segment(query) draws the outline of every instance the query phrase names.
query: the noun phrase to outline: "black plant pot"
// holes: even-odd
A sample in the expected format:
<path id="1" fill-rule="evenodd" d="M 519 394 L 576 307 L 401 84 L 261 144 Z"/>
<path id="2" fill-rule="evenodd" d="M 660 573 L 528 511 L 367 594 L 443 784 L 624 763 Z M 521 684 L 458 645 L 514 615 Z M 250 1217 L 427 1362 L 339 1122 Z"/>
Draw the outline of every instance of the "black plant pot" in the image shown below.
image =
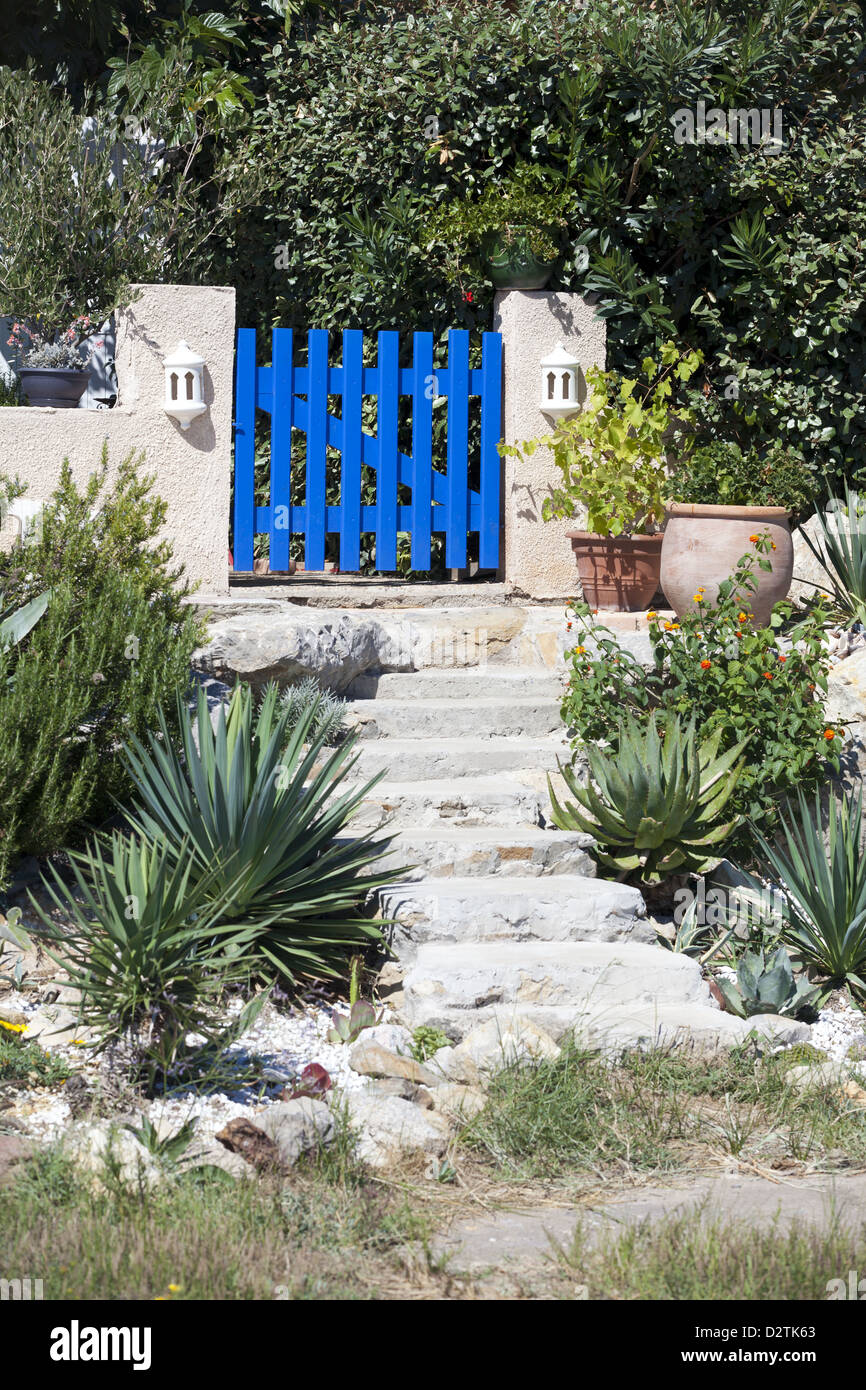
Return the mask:
<path id="1" fill-rule="evenodd" d="M 63 408 L 76 408 L 88 385 L 89 374 L 86 370 L 22 367 L 19 372 L 22 388 L 31 406 Z"/>

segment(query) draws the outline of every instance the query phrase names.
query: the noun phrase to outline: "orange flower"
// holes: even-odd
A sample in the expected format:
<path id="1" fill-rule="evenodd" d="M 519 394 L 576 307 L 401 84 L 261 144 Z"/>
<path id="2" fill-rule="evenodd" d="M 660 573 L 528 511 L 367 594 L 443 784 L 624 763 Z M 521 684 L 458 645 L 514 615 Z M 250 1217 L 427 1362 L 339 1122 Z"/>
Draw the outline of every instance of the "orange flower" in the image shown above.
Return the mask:
<path id="1" fill-rule="evenodd" d="M 769 680 L 773 680 L 773 675 L 769 672 L 765 671 L 763 674 L 765 679 Z"/>
<path id="2" fill-rule="evenodd" d="M 666 622 L 664 625 L 666 631 L 674 631 L 680 629 L 680 625 L 677 623 Z"/>
<path id="3" fill-rule="evenodd" d="M 658 616 L 657 612 L 654 610 L 649 610 L 646 615 L 646 620 L 651 621 Z"/>
<path id="4" fill-rule="evenodd" d="M 759 540 L 759 536 L 757 534 L 753 534 L 748 538 L 753 544 L 757 544 Z"/>
<path id="5" fill-rule="evenodd" d="M 832 741 L 835 737 L 835 731 L 831 729 L 826 729 L 824 732 L 824 738 L 828 741 Z"/>
<path id="6" fill-rule="evenodd" d="M 741 611 L 737 616 L 740 623 L 745 623 L 749 618 L 749 614 Z"/>
<path id="7" fill-rule="evenodd" d="M 584 655 L 586 650 L 586 649 L 583 645 L 579 645 L 574 649 L 576 655 Z"/>
<path id="8" fill-rule="evenodd" d="M 774 552 L 777 548 L 777 546 L 775 542 L 771 542 L 771 547 Z"/>
<path id="9" fill-rule="evenodd" d="M 785 663 L 787 661 L 787 657 L 783 654 L 779 654 L 778 659 L 781 663 Z"/>
<path id="10" fill-rule="evenodd" d="M 700 604 L 702 601 L 702 592 L 700 591 L 693 594 L 693 602 Z"/>
<path id="11" fill-rule="evenodd" d="M 711 666 L 711 661 L 707 659 L 703 659 L 700 664 L 703 670 L 709 669 Z"/>

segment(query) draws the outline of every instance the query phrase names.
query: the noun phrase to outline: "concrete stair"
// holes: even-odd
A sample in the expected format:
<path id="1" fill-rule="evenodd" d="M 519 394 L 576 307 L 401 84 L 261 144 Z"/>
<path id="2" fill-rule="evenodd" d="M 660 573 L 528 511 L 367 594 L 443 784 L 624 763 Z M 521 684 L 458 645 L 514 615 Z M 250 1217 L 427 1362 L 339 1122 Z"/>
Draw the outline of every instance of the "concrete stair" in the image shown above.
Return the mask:
<path id="1" fill-rule="evenodd" d="M 637 889 L 597 878 L 588 836 L 560 831 L 550 824 L 546 774 L 571 755 L 559 713 L 565 670 L 536 665 L 468 664 L 362 674 L 346 686 L 348 722 L 360 734 L 354 780 L 385 774 L 364 801 L 357 824 L 364 829 L 386 828 L 393 836 L 390 860 L 404 870 L 400 881 L 380 891 L 377 905 L 405 974 L 402 1009 L 409 1025 L 433 1024 L 457 1040 L 487 1018 L 527 1017 L 556 1037 L 575 1031 L 590 1047 L 602 1049 L 679 1043 L 685 1037 L 713 1047 L 730 1045 L 744 1036 L 738 1021 L 719 1011 L 695 961 L 660 948 Z"/>

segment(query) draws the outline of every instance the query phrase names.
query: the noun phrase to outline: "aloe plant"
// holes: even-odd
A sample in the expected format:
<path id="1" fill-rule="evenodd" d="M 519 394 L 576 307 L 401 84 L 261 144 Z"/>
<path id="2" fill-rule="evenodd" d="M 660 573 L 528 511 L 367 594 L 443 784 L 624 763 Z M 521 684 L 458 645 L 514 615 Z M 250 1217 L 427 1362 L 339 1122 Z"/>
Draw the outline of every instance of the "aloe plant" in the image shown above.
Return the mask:
<path id="1" fill-rule="evenodd" d="M 17 608 L 3 612 L 4 596 L 0 591 L 0 651 L 19 643 L 37 623 L 44 613 L 50 600 L 50 591 L 46 591 Z"/>
<path id="2" fill-rule="evenodd" d="M 361 802 L 380 778 L 346 787 L 346 779 L 355 762 L 352 736 L 335 749 L 325 747 L 323 731 L 314 732 L 319 706 L 312 700 L 295 723 L 293 710 L 280 706 L 276 686 L 270 687 L 257 710 L 249 687 L 241 685 L 211 723 L 204 691 L 199 689 L 196 721 L 182 698 L 177 699 L 181 750 L 176 750 L 162 714 L 158 733 L 150 736 L 147 746 L 135 738 L 125 750 L 125 761 L 140 798 L 128 816 L 136 832 L 152 843 L 166 842 L 177 858 L 190 854 L 192 879 L 211 873 L 217 895 L 231 889 L 226 910 L 230 920 L 256 928 L 252 949 L 288 979 L 340 977 L 352 952 L 381 939 L 381 929 L 361 913 L 368 893 L 400 876 L 379 863 L 391 840 L 374 840 L 372 831 L 348 835 L 347 829 Z"/>
<path id="3" fill-rule="evenodd" d="M 677 716 L 668 716 L 662 737 L 654 714 L 643 723 L 631 715 L 620 724 L 616 750 L 587 747 L 592 783 L 581 788 L 571 767 L 560 765 L 560 771 L 576 802 L 560 805 L 548 776 L 554 823 L 561 828 L 588 832 L 596 839 L 595 855 L 598 862 L 615 871 L 620 880 L 634 874 L 647 883 L 656 883 L 673 874 L 702 874 L 717 866 L 721 855 L 715 854 L 739 823 L 739 817 L 724 821 L 723 813 L 741 774 L 745 741 L 719 755 L 720 730 L 698 743 L 693 722 L 684 726 Z"/>
<path id="4" fill-rule="evenodd" d="M 780 915 L 780 935 L 802 961 L 828 979 L 831 986 L 849 986 L 859 995 L 866 994 L 866 858 L 862 836 L 863 787 L 855 795 L 844 793 L 825 807 L 818 792 L 812 804 L 799 792 L 797 813 L 782 814 L 780 836 L 773 844 L 758 834 L 759 871 L 782 886 L 783 891 L 775 896 L 775 911 Z M 759 877 L 747 876 L 756 897 L 762 889 Z M 827 820 L 826 841 L 823 826 Z"/>
<path id="5" fill-rule="evenodd" d="M 815 514 L 821 532 L 816 544 L 805 531 L 801 532 L 802 537 L 824 571 L 826 578 L 823 588 L 830 592 L 834 605 L 845 619 L 849 627 L 858 622 L 866 623 L 866 535 L 863 528 L 863 511 L 856 494 L 852 493 L 846 480 L 844 485 L 845 493 L 845 510 L 849 523 L 848 528 L 841 517 L 835 525 L 830 524 L 820 510 Z"/>
<path id="6" fill-rule="evenodd" d="M 745 952 L 738 963 L 736 983 L 721 976 L 716 977 L 716 983 L 724 998 L 727 1010 L 742 1018 L 763 1014 L 795 1016 L 805 1009 L 814 1007 L 821 996 L 820 987 L 809 985 L 802 975 L 796 978 L 785 945 L 780 945 L 772 955 L 765 955 L 763 949 L 753 952 Z"/>

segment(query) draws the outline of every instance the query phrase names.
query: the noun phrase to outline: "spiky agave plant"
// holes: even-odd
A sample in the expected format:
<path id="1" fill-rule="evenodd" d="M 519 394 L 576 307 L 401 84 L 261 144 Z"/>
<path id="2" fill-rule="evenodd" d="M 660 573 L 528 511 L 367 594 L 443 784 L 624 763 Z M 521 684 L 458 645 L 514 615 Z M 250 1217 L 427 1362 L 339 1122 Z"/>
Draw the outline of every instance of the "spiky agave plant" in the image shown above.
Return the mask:
<path id="1" fill-rule="evenodd" d="M 595 857 L 621 879 L 633 876 L 653 885 L 674 874 L 703 874 L 716 866 L 721 855 L 715 854 L 739 823 L 739 817 L 723 820 L 723 813 L 741 774 L 745 741 L 719 755 L 720 730 L 698 743 L 693 722 L 684 726 L 676 715 L 668 717 L 661 737 L 654 714 L 644 723 L 631 716 L 620 722 L 616 749 L 587 748 L 591 783 L 581 788 L 571 767 L 560 765 L 560 771 L 576 802 L 560 805 L 548 776 L 554 823 L 561 828 L 588 832 L 596 839 Z"/>
<path id="2" fill-rule="evenodd" d="M 845 495 L 845 512 L 849 525 L 836 511 L 834 524 L 829 523 L 820 509 L 815 513 L 820 533 L 814 542 L 804 530 L 801 535 L 825 574 L 824 584 L 815 587 L 829 591 L 833 604 L 849 627 L 866 621 L 866 532 L 862 506 L 857 495 L 851 491 L 846 480 L 844 485 Z"/>
<path id="3" fill-rule="evenodd" d="M 257 710 L 249 687 L 241 685 L 211 723 L 204 691 L 199 690 L 196 720 L 182 698 L 177 699 L 181 749 L 176 750 L 162 715 L 158 734 L 150 735 L 147 746 L 135 738 L 125 750 L 125 761 L 140 798 L 128 816 L 136 832 L 150 842 L 167 841 L 177 855 L 190 854 L 193 862 L 192 880 L 211 872 L 216 894 L 231 889 L 226 918 L 258 929 L 251 947 L 288 979 L 336 977 L 345 973 L 347 960 L 355 951 L 381 939 L 380 929 L 360 911 L 368 893 L 400 876 L 379 862 L 391 840 L 374 840 L 372 830 L 348 836 L 346 831 L 362 800 L 379 779 L 347 786 L 346 779 L 356 760 L 351 736 L 337 749 L 325 748 L 323 731 L 316 732 L 317 704 L 311 701 L 295 724 L 291 711 L 280 707 L 277 687 L 270 687 Z"/>
<path id="4" fill-rule="evenodd" d="M 781 916 L 780 936 L 802 962 L 836 986 L 848 985 L 861 1000 L 866 996 L 866 855 L 862 831 L 863 793 L 861 787 L 856 795 L 845 793 L 830 801 L 826 843 L 823 830 L 826 812 L 819 792 L 811 805 L 799 791 L 797 812 L 782 815 L 782 833 L 774 844 L 758 835 L 759 867 L 764 875 L 782 886 L 782 893 L 774 895 L 774 908 Z M 762 881 L 749 875 L 754 895 L 761 894 Z"/>

